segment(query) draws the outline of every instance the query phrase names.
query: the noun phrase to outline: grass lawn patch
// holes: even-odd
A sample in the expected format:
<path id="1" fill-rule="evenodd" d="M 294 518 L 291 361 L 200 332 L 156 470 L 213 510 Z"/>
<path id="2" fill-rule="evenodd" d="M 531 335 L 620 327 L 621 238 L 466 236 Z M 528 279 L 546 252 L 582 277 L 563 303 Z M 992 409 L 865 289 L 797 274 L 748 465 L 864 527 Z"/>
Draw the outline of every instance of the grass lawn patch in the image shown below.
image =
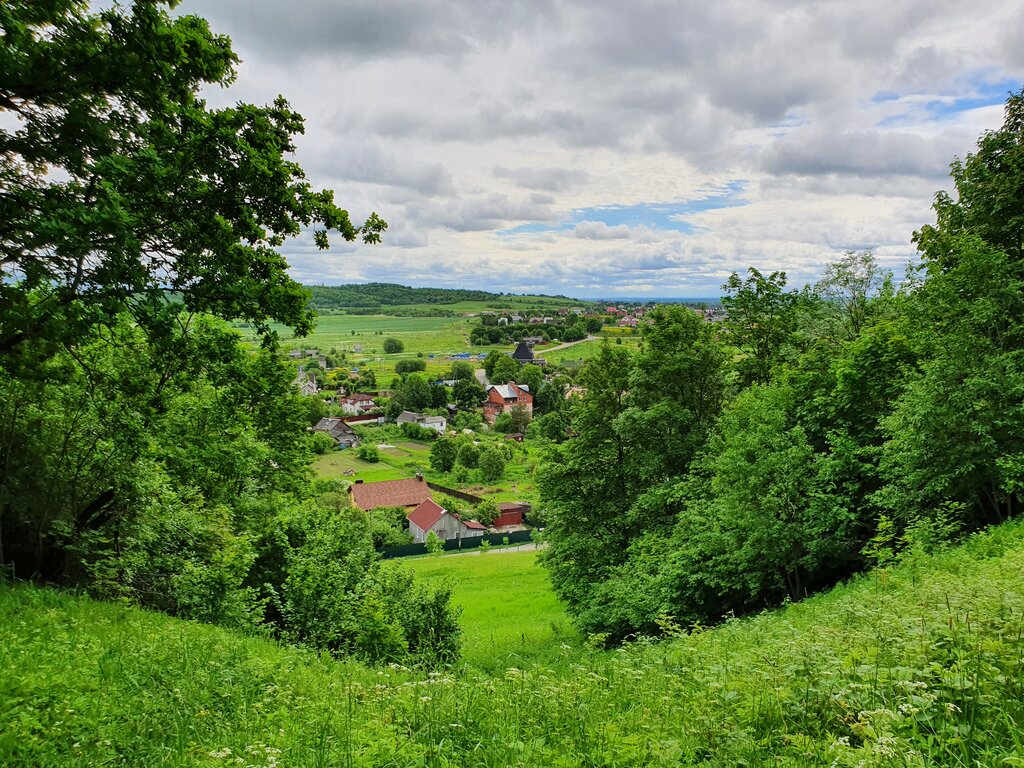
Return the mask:
<path id="1" fill-rule="evenodd" d="M 408 562 L 415 572 L 427 580 L 450 579 L 455 585 L 454 600 L 462 608 L 463 654 L 468 663 L 489 670 L 540 662 L 559 653 L 563 644 L 577 645 L 579 640 L 552 588 L 546 572 L 536 562 L 537 552 L 510 549 L 483 553 L 476 551 L 465 554 L 420 558 Z"/>

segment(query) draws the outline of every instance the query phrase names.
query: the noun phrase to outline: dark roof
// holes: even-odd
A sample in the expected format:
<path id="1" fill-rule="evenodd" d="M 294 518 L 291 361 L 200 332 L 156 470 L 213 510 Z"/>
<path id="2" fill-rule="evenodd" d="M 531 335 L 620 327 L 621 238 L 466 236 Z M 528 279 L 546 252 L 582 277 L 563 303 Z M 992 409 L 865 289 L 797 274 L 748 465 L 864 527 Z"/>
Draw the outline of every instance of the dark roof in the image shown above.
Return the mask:
<path id="1" fill-rule="evenodd" d="M 533 360 L 535 354 L 525 342 L 519 342 L 515 350 L 512 354 L 513 359 L 520 360 Z"/>
<path id="2" fill-rule="evenodd" d="M 530 511 L 530 504 L 523 502 L 503 502 L 498 504 L 498 508 L 500 512 L 519 511 Z"/>
<path id="3" fill-rule="evenodd" d="M 363 510 L 367 510 L 379 507 L 389 507 L 394 506 L 401 507 L 419 505 L 424 501 L 431 498 L 431 492 L 425 480 L 414 478 L 397 480 L 368 483 L 357 483 L 351 487 L 352 496 L 354 504 Z"/>
<path id="4" fill-rule="evenodd" d="M 412 512 L 407 515 L 407 519 L 422 530 L 427 531 L 447 512 L 431 499 L 427 499 L 417 506 Z"/>

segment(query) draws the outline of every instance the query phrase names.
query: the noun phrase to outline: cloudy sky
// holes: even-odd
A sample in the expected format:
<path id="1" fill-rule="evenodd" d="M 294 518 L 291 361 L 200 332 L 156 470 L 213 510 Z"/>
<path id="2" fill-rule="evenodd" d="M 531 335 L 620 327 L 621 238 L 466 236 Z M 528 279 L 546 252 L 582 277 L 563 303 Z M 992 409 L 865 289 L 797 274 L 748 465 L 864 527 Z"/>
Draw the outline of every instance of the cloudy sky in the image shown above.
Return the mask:
<path id="1" fill-rule="evenodd" d="M 794 287 L 816 280 L 825 264 L 846 250 L 871 248 L 898 274 L 913 255 L 912 232 L 930 219 L 934 191 L 948 187 L 948 163 L 972 148 L 980 132 L 1000 126 L 1004 97 L 1024 84 L 1024 4 L 1002 0 L 685 0 L 673 2 L 590 0 L 184 0 L 178 12 L 203 14 L 217 32 L 228 34 L 244 61 L 230 91 L 208 93 L 211 103 L 268 102 L 281 93 L 307 118 L 307 131 L 298 141 L 298 158 L 315 184 L 336 190 L 336 199 L 358 219 L 375 210 L 390 223 L 384 246 L 338 245 L 319 253 L 307 237 L 285 246 L 295 277 L 306 283 L 387 282 L 582 296 L 716 296 L 731 271 L 785 269 Z"/>

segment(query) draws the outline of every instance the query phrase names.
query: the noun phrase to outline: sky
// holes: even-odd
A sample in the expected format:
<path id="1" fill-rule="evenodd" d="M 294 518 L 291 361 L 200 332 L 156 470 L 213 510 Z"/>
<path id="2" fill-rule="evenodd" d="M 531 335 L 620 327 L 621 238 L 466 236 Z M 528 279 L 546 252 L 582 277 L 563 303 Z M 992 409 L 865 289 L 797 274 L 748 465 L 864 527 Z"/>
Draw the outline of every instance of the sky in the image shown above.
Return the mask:
<path id="1" fill-rule="evenodd" d="M 411 285 L 559 294 L 581 297 L 716 296 L 731 272 L 784 270 L 793 288 L 814 282 L 843 251 L 869 249 L 899 278 L 915 255 L 912 232 L 934 219 L 930 206 L 936 190 L 950 189 L 949 163 L 971 151 L 982 131 L 1000 127 L 1005 96 L 1024 85 L 1024 3 L 1001 0 L 682 0 L 677 2 L 576 0 L 185 0 L 175 12 L 204 15 L 216 32 L 229 35 L 242 61 L 234 85 L 205 93 L 212 107 L 241 101 L 268 103 L 281 93 L 307 120 L 295 154 L 313 185 L 334 190 L 336 201 L 360 221 L 373 210 L 390 223 L 382 246 L 351 245 L 336 237 L 329 251 L 318 251 L 307 234 L 283 246 L 295 278 L 307 284 L 382 281 Z"/>

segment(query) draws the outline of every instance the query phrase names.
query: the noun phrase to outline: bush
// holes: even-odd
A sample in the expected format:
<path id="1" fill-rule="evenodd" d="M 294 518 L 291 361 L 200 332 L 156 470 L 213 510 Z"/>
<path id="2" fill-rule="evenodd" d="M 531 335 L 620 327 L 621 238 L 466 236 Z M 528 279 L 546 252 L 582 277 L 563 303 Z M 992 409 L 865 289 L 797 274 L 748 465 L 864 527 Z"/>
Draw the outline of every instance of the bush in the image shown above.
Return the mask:
<path id="1" fill-rule="evenodd" d="M 398 361 L 395 366 L 396 373 L 403 374 L 424 371 L 426 368 L 426 364 L 424 360 L 416 359 L 404 359 Z"/>
<path id="2" fill-rule="evenodd" d="M 310 447 L 314 454 L 321 455 L 325 454 L 335 449 L 337 445 L 334 439 L 322 432 L 315 432 L 311 435 L 310 442 Z"/>
<path id="3" fill-rule="evenodd" d="M 362 444 L 357 450 L 357 457 L 365 461 L 372 463 L 378 463 L 381 459 L 381 455 L 379 450 L 376 445 L 370 444 Z"/>
<path id="4" fill-rule="evenodd" d="M 428 553 L 433 556 L 439 556 L 444 548 L 444 542 L 435 531 L 429 531 L 425 541 L 425 547 Z"/>
<path id="5" fill-rule="evenodd" d="M 451 471 L 455 464 L 457 456 L 456 448 L 452 440 L 448 439 L 440 439 L 431 447 L 430 458 L 430 464 L 431 468 L 438 472 L 447 472 Z"/>
<path id="6" fill-rule="evenodd" d="M 495 518 L 499 516 L 500 512 L 497 504 L 493 501 L 489 499 L 485 499 L 477 505 L 474 511 L 475 518 L 484 525 L 491 525 Z"/>
<path id="7" fill-rule="evenodd" d="M 386 338 L 383 343 L 383 351 L 387 354 L 393 354 L 402 352 L 404 349 L 404 343 L 401 341 L 392 337 Z"/>

